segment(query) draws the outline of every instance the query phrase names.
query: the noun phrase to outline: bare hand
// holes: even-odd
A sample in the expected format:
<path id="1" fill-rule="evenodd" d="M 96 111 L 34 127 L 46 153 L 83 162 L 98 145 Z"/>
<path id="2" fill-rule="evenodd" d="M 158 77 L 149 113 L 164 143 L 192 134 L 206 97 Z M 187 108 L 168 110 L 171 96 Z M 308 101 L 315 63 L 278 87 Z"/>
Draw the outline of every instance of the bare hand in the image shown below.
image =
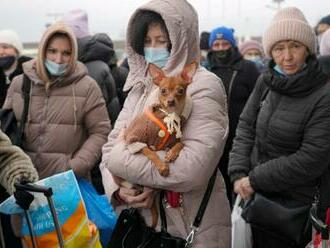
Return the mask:
<path id="1" fill-rule="evenodd" d="M 143 192 L 139 195 L 136 197 L 140 197 L 141 201 L 133 204 L 131 206 L 135 208 L 146 208 L 150 209 L 152 206 L 154 201 L 155 195 L 155 190 L 151 188 L 145 187 L 144 188 Z"/>
<path id="2" fill-rule="evenodd" d="M 129 189 L 121 186 L 118 193 L 120 198 L 131 207 L 140 208 L 151 208 L 154 198 L 154 190 L 150 188 L 146 187 L 144 187 L 144 189 L 142 193 L 138 190 L 134 188 Z"/>
<path id="3" fill-rule="evenodd" d="M 239 179 L 234 182 L 234 192 L 238 194 L 244 199 L 246 199 L 250 197 L 254 192 L 253 188 L 251 186 L 250 182 L 249 177 L 244 177 L 240 179 Z"/>

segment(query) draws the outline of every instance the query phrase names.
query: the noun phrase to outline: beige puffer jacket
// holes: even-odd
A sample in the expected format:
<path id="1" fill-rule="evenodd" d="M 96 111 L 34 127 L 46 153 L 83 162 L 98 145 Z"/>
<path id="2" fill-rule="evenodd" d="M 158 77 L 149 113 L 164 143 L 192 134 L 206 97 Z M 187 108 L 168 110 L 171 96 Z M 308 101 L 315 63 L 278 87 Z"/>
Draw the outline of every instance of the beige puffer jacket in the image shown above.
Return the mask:
<path id="1" fill-rule="evenodd" d="M 23 64 L 24 72 L 32 82 L 30 92 L 30 103 L 27 123 L 25 129 L 25 140 L 23 144 L 23 149 L 31 158 L 38 171 L 40 179 L 72 168 L 77 176 L 88 177 L 90 171 L 100 158 L 102 145 L 106 142 L 107 136 L 110 131 L 110 123 L 102 94 L 96 82 L 87 75 L 87 71 L 84 65 L 77 61 L 77 49 L 76 40 L 71 30 L 61 23 L 57 23 L 50 27 L 45 33 L 39 45 L 38 58 Z M 67 70 L 64 75 L 54 80 L 50 80 L 44 65 L 45 51 L 48 40 L 57 32 L 68 34 L 72 47 L 72 56 Z M 10 86 L 4 108 L 13 108 L 16 117 L 19 121 L 23 108 L 23 100 L 21 96 L 21 87 L 23 79 L 23 74 L 14 79 Z"/>
<path id="2" fill-rule="evenodd" d="M 192 82 L 188 87 L 188 93 L 192 98 L 193 104 L 191 113 L 183 129 L 183 139 L 184 147 L 179 156 L 170 166 L 170 175 L 166 177 L 161 177 L 155 166 L 141 153 L 131 154 L 125 143 L 120 137 L 121 131 L 128 126 L 132 119 L 155 101 L 154 94 L 158 89 L 153 84 L 150 76 L 146 75 L 148 65 L 142 56 L 138 55 L 128 45 L 127 49 L 130 72 L 125 86 L 125 90 L 131 89 L 113 130 L 108 137 L 108 141 L 103 147 L 103 152 L 101 168 L 105 190 L 112 203 L 116 204 L 112 195 L 118 188 L 112 178 L 111 173 L 125 179 L 134 184 L 140 184 L 155 188 L 183 192 L 183 214 L 176 208 L 165 208 L 168 230 L 171 234 L 186 238 L 196 214 L 210 178 L 216 168 L 224 147 L 228 131 L 228 121 L 225 91 L 219 78 L 202 67 L 198 68 Z M 142 9 L 153 10 L 162 16 L 168 29 L 172 45 L 171 55 L 164 69 L 166 75 L 175 75 L 181 72 L 185 65 L 198 60 L 199 52 L 199 38 L 197 13 L 186 0 L 153 0 L 137 10 L 133 15 Z M 193 248 L 229 248 L 231 237 L 230 208 L 225 192 L 225 187 L 219 171 L 214 188 L 201 225 L 196 237 Z M 140 210 L 147 222 L 151 224 L 150 210 Z M 127 32 L 127 40 L 129 45 L 132 17 Z M 118 214 L 125 206 L 121 205 L 116 207 Z M 164 157 L 164 151 L 158 151 L 160 157 Z"/>

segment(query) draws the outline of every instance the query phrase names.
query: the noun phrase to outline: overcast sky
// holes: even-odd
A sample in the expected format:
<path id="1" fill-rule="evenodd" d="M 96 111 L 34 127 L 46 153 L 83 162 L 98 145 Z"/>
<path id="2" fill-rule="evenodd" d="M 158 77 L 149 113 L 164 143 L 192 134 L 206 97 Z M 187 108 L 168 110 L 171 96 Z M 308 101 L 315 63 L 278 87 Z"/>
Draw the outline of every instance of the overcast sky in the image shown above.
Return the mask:
<path id="1" fill-rule="evenodd" d="M 90 28 L 92 33 L 105 32 L 109 34 L 111 38 L 115 40 L 124 38 L 128 19 L 135 9 L 148 1 L 144 0 L 0 0 L 1 4 L 0 29 L 10 28 L 16 30 L 20 35 L 24 42 L 39 41 L 41 35 L 45 28 L 45 24 L 49 22 L 53 22 L 58 16 L 73 9 L 80 8 L 88 11 Z M 199 15 L 200 31 L 209 30 L 221 25 L 230 26 L 236 30 L 236 35 L 241 36 L 261 36 L 275 12 L 274 7 L 276 6 L 272 0 L 188 0 L 195 8 Z M 314 26 L 320 18 L 330 13 L 330 0 L 285 0 L 281 7 L 290 6 L 295 6 L 301 8 L 310 24 Z"/>

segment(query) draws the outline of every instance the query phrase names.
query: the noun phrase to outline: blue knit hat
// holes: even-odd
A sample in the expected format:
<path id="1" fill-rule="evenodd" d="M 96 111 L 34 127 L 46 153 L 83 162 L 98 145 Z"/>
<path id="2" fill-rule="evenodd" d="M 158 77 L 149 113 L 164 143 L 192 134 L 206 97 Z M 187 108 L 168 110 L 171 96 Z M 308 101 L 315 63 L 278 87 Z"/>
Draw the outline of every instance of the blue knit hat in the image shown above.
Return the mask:
<path id="1" fill-rule="evenodd" d="M 211 48 L 214 41 L 218 39 L 224 39 L 230 42 L 233 47 L 236 47 L 236 41 L 233 35 L 235 29 L 229 28 L 222 26 L 223 27 L 219 27 L 213 30 L 212 31 L 209 38 L 209 47 Z"/>

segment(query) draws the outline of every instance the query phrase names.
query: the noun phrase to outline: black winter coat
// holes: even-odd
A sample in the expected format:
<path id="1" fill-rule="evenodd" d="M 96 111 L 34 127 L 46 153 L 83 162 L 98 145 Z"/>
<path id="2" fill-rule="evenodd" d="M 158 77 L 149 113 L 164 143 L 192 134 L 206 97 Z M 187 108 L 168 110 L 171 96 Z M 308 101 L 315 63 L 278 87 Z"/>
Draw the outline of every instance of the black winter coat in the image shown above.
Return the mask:
<path id="1" fill-rule="evenodd" d="M 101 89 L 103 95 L 105 99 L 106 104 L 111 123 L 113 125 L 117 118 L 121 108 L 117 95 L 115 82 L 109 68 L 107 64 L 114 52 L 112 47 L 108 44 L 102 40 L 98 39 L 98 36 L 87 36 L 78 40 L 78 60 L 84 63 L 88 70 L 89 75 L 97 82 Z"/>
<path id="2" fill-rule="evenodd" d="M 229 133 L 223 153 L 219 163 L 219 168 L 223 175 L 226 185 L 228 198 L 231 204 L 232 197 L 230 181 L 227 171 L 228 166 L 229 154 L 232 147 L 232 141 L 234 139 L 239 117 L 256 83 L 259 73 L 254 63 L 243 59 L 237 48 L 233 48 L 231 56 L 225 62 L 218 60 L 213 52 L 209 52 L 208 57 L 208 66 L 209 70 L 217 75 L 222 80 L 227 94 L 228 100 Z M 231 87 L 229 86 L 235 72 L 235 75 Z"/>
<path id="3" fill-rule="evenodd" d="M 318 57 L 318 59 L 325 74 L 327 74 L 327 75 L 330 79 L 330 55 L 325 55 L 327 56 L 322 56 Z"/>
<path id="4" fill-rule="evenodd" d="M 258 82 L 241 115 L 230 156 L 229 167 L 229 173 L 232 182 L 244 176 L 249 176 L 252 187 L 255 191 L 270 192 L 280 192 L 308 204 L 312 201 L 320 177 L 328 171 L 330 156 L 330 83 L 327 83 L 327 77 L 322 71 L 315 57 L 310 57 L 307 61 L 307 68 L 292 77 L 286 78 L 274 72 L 272 62 L 270 69 L 259 78 Z M 268 87 L 269 91 L 261 104 L 261 97 Z"/>
<path id="5" fill-rule="evenodd" d="M 6 76 L 1 67 L 0 69 L 0 108 L 1 108 L 6 98 L 7 92 L 8 89 L 10 84 L 6 84 Z M 32 59 L 31 58 L 26 56 L 22 56 L 18 58 L 17 65 L 16 69 L 10 74 L 8 78 L 10 82 L 11 82 L 14 77 L 23 73 L 22 65 L 23 63 L 28 61 Z"/>

